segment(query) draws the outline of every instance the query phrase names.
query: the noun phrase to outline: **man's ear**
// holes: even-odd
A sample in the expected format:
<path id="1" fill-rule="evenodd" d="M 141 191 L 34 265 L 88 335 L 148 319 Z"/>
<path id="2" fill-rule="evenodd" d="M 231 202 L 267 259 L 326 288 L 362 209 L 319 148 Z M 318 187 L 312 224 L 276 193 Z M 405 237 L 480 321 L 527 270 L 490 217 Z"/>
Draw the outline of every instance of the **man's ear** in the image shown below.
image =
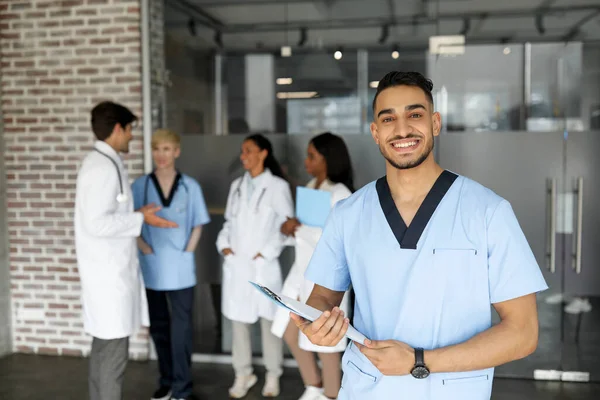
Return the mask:
<path id="1" fill-rule="evenodd" d="M 119 124 L 121 123 L 116 123 L 113 128 L 111 135 L 122 133 L 124 130 L 124 128 Z"/>
<path id="2" fill-rule="evenodd" d="M 432 116 L 433 132 L 433 136 L 437 136 L 440 134 L 441 128 L 441 115 L 439 112 L 435 112 Z"/>
<path id="3" fill-rule="evenodd" d="M 373 121 L 370 125 L 370 131 L 373 138 L 376 144 L 379 145 L 378 129 L 376 124 Z"/>

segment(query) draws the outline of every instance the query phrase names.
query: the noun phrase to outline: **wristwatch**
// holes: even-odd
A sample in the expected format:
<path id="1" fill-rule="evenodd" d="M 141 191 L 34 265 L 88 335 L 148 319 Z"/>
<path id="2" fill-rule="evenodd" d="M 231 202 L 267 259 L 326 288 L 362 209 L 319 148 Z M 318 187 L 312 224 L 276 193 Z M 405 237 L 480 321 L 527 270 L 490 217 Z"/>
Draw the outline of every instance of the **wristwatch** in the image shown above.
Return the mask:
<path id="1" fill-rule="evenodd" d="M 430 371 L 426 366 L 424 362 L 424 350 L 421 348 L 415 348 L 415 363 L 411 373 L 412 376 L 417 379 L 422 379 L 426 378 L 430 375 Z"/>

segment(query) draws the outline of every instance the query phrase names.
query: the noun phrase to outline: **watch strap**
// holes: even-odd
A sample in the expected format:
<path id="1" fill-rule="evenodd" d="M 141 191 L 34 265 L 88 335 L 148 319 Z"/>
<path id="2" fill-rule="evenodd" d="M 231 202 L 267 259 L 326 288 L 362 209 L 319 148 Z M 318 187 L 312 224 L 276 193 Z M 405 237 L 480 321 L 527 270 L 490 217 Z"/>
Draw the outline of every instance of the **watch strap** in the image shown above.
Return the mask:
<path id="1" fill-rule="evenodd" d="M 416 348 L 414 349 L 415 353 L 415 366 L 425 366 L 424 359 L 424 352 L 423 348 Z"/>

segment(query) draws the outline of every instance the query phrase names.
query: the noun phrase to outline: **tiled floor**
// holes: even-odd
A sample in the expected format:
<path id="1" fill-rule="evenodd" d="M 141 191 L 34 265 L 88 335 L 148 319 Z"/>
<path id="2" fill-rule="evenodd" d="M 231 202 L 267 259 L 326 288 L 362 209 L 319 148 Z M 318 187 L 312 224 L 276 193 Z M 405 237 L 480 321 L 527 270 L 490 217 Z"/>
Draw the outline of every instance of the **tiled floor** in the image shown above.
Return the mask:
<path id="1" fill-rule="evenodd" d="M 0 359 L 0 400 L 71 400 L 87 398 L 87 360 L 75 358 L 20 355 L 13 355 Z M 565 383 L 555 382 L 540 382 L 524 380 L 495 379 L 492 400 L 600 400 L 600 384 Z M 199 399 L 227 399 L 227 387 L 231 384 L 233 377 L 232 368 L 227 365 L 203 364 L 194 364 L 195 392 Z M 152 362 L 131 362 L 128 367 L 126 378 L 124 400 L 148 400 L 154 389 L 156 374 L 156 365 Z M 297 400 L 303 390 L 298 371 L 294 369 L 286 369 L 281 382 L 282 390 L 281 400 Z M 261 381 L 247 397 L 248 400 L 260 399 Z M 262 376 L 262 368 L 257 373 Z"/>

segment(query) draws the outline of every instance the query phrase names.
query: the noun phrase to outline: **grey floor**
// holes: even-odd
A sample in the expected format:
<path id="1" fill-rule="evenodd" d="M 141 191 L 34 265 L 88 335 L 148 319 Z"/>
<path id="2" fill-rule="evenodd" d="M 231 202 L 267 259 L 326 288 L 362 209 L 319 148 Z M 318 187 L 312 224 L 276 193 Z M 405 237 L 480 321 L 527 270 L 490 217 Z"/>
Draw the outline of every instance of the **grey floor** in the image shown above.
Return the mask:
<path id="1" fill-rule="evenodd" d="M 52 399 L 68 400 L 87 399 L 87 360 L 78 358 L 25 355 L 13 355 L 0 359 L 0 400 L 43 400 Z M 495 379 L 492 400 L 595 400 L 600 399 L 600 384 L 567 383 L 553 382 L 539 382 L 528 380 Z M 227 399 L 227 389 L 234 377 L 229 365 L 194 364 L 195 393 L 199 399 Z M 127 368 L 124 400 L 148 400 L 154 389 L 156 373 L 156 366 L 154 362 L 131 362 Z M 281 381 L 282 394 L 278 399 L 287 400 L 296 400 L 301 395 L 303 388 L 297 369 L 286 369 Z M 248 400 L 261 399 L 260 392 L 262 381 L 261 381 L 247 397 Z M 262 376 L 262 369 L 258 369 L 257 373 Z"/>

